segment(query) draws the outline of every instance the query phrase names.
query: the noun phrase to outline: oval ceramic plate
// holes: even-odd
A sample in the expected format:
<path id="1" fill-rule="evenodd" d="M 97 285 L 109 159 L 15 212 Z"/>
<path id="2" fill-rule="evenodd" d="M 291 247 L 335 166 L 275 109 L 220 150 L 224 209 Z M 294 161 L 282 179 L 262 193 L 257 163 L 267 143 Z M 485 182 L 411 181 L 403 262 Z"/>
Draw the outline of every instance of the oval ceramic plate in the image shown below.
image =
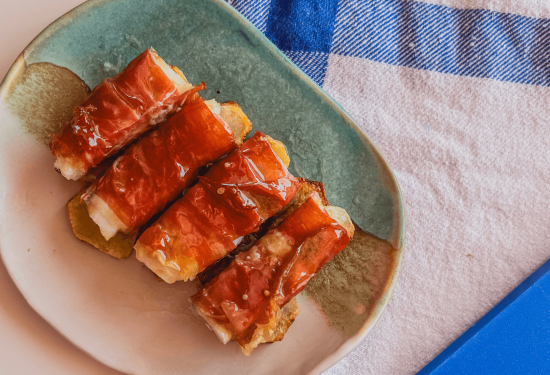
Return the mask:
<path id="1" fill-rule="evenodd" d="M 25 49 L 6 77 L 0 89 L 0 246 L 2 257 L 11 276 L 31 306 L 67 338 L 105 364 L 130 374 L 268 374 L 321 373 L 352 350 L 375 324 L 388 301 L 399 272 L 403 252 L 404 222 L 400 193 L 392 172 L 370 141 L 336 103 L 297 68 L 253 26 L 224 2 L 217 0 L 92 0 L 69 12 L 47 28 Z M 114 75 L 143 50 L 152 45 L 166 61 L 181 68 L 191 82 L 205 81 L 209 87 L 203 97 L 238 101 L 253 122 L 254 128 L 286 143 L 291 157 L 291 170 L 294 174 L 324 182 L 330 203 L 345 208 L 359 227 L 379 238 L 360 232 L 351 245 L 334 259 L 310 284 L 298 298 L 302 311 L 282 342 L 262 345 L 246 358 L 235 343 L 223 346 L 203 322 L 191 313 L 187 299 L 196 289 L 192 283 L 164 284 L 132 257 L 120 262 L 77 240 L 71 230 L 64 204 L 80 189 L 79 183 L 65 180 L 53 170 L 53 158 L 42 142 L 48 129 L 60 127 L 85 94 L 85 86 L 78 77 L 92 88 L 106 77 Z"/>

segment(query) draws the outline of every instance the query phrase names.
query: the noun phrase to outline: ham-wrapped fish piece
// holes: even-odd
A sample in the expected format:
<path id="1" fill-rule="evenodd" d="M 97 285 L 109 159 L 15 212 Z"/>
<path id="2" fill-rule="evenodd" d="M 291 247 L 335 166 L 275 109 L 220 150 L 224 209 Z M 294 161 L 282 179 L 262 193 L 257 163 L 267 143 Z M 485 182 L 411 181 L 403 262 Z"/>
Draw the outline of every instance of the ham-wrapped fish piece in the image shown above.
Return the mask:
<path id="1" fill-rule="evenodd" d="M 170 283 L 180 280 L 191 280 L 208 266 L 233 250 L 246 235 L 256 231 L 265 220 L 278 212 L 292 200 L 299 186 L 298 180 L 288 172 L 287 168 L 289 160 L 283 144 L 258 132 L 237 150 L 219 161 L 191 188 L 175 203 L 150 227 L 141 235 L 135 246 L 136 256 L 161 278 Z"/>
<path id="2" fill-rule="evenodd" d="M 347 246 L 353 234 L 354 228 L 345 210 L 337 207 L 325 207 L 317 193 L 313 193 L 305 202 L 282 220 L 278 225 L 270 230 L 248 251 L 238 254 L 232 263 L 215 278 L 190 299 L 199 315 L 204 318 L 223 343 L 233 340 L 239 344 L 244 354 L 248 355 L 261 343 L 282 339 L 278 332 L 284 316 L 289 314 L 289 310 L 297 310 L 294 297 L 303 290 L 307 283 L 326 263 Z"/>
<path id="3" fill-rule="evenodd" d="M 106 79 L 96 86 L 86 100 L 76 109 L 73 117 L 60 133 L 52 136 L 50 140 L 50 146 L 52 153 L 56 158 L 55 166 L 66 179 L 77 180 L 84 176 L 90 169 L 128 144 L 153 126 L 165 120 L 169 114 L 179 109 L 189 98 L 193 98 L 197 91 L 205 88 L 204 84 L 193 87 L 178 68 L 170 66 L 152 49 L 148 49 L 137 57 L 121 72 L 115 77 Z"/>
<path id="4" fill-rule="evenodd" d="M 137 229 L 144 224 L 173 200 L 195 179 L 199 169 L 236 149 L 244 140 L 252 125 L 237 104 L 232 102 L 218 104 L 213 100 L 206 102 L 200 97 L 186 105 L 158 128 L 134 145 L 115 161 L 101 179 L 95 181 L 83 195 L 90 217 L 99 227 L 103 236 L 108 240 L 118 232 L 128 233 Z"/>

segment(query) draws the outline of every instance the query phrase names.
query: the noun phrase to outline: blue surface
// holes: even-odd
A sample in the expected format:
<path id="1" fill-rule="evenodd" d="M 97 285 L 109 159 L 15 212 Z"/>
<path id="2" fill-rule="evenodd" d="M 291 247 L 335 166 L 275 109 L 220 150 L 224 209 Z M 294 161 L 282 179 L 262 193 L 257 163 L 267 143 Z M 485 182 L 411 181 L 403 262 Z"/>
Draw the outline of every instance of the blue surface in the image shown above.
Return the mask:
<path id="1" fill-rule="evenodd" d="M 331 45 L 336 16 L 337 6 L 337 2 L 332 0 L 320 0 L 316 1 L 306 0 L 272 0 L 267 26 L 266 36 L 282 50 L 317 52 L 330 52 Z"/>
<path id="2" fill-rule="evenodd" d="M 226 0 L 260 29 L 276 45 L 321 86 L 324 82 L 330 54 L 358 57 L 389 64 L 456 75 L 485 78 L 519 83 L 550 86 L 550 65 L 547 57 L 550 51 L 550 20 L 522 16 L 481 9 L 455 9 L 451 7 L 404 0 Z"/>
<path id="3" fill-rule="evenodd" d="M 550 260 L 549 260 L 445 350 L 417 374 L 421 375 L 502 374 L 550 374 Z"/>

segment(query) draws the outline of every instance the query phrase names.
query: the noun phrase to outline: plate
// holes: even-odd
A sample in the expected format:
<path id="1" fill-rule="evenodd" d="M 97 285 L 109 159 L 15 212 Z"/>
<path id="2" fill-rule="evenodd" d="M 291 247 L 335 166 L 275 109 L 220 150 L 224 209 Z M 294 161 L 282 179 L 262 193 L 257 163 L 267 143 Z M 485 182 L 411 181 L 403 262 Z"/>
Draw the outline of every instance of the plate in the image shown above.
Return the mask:
<path id="1" fill-rule="evenodd" d="M 23 51 L 0 86 L 0 252 L 10 275 L 30 305 L 65 337 L 100 361 L 123 372 L 133 374 L 221 374 L 320 373 L 348 354 L 373 327 L 387 304 L 401 268 L 404 239 L 403 208 L 397 182 L 382 156 L 338 104 L 296 67 L 252 25 L 222 0 L 91 0 L 68 13 L 49 26 Z M 135 56 L 152 45 L 167 62 L 181 68 L 191 82 L 205 81 L 208 87 L 203 97 L 239 102 L 257 129 L 286 143 L 290 156 L 292 174 L 324 182 L 330 203 L 345 208 L 361 230 L 352 244 L 317 275 L 299 297 L 301 312 L 282 342 L 262 345 L 246 358 L 234 342 L 223 346 L 199 318 L 192 315 L 187 298 L 197 290 L 192 283 L 164 284 L 133 257 L 121 261 L 107 256 L 74 238 L 64 205 L 82 186 L 67 180 L 53 170 L 53 158 L 43 143 L 49 130 L 59 128 L 85 95 L 86 84 L 92 87 L 125 67 Z"/>

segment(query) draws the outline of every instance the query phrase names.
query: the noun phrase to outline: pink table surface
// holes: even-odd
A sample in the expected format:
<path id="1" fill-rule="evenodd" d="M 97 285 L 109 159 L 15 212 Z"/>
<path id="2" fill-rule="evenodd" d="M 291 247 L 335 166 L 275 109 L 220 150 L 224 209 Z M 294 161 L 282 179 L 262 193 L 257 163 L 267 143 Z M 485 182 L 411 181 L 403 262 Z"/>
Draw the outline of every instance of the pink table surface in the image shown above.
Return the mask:
<path id="1" fill-rule="evenodd" d="M 9 276 L 4 265 L 0 261 L 0 373 L 24 375 L 29 374 L 53 375 L 72 374 L 88 375 L 92 374 L 111 375 L 120 374 L 95 360 L 69 342 L 40 317 L 26 302 Z M 0 5 L 0 75 L 2 79 L 18 55 L 35 36 L 58 17 L 81 3 L 81 0 L 19 0 L 15 1 L 1 0 Z"/>

